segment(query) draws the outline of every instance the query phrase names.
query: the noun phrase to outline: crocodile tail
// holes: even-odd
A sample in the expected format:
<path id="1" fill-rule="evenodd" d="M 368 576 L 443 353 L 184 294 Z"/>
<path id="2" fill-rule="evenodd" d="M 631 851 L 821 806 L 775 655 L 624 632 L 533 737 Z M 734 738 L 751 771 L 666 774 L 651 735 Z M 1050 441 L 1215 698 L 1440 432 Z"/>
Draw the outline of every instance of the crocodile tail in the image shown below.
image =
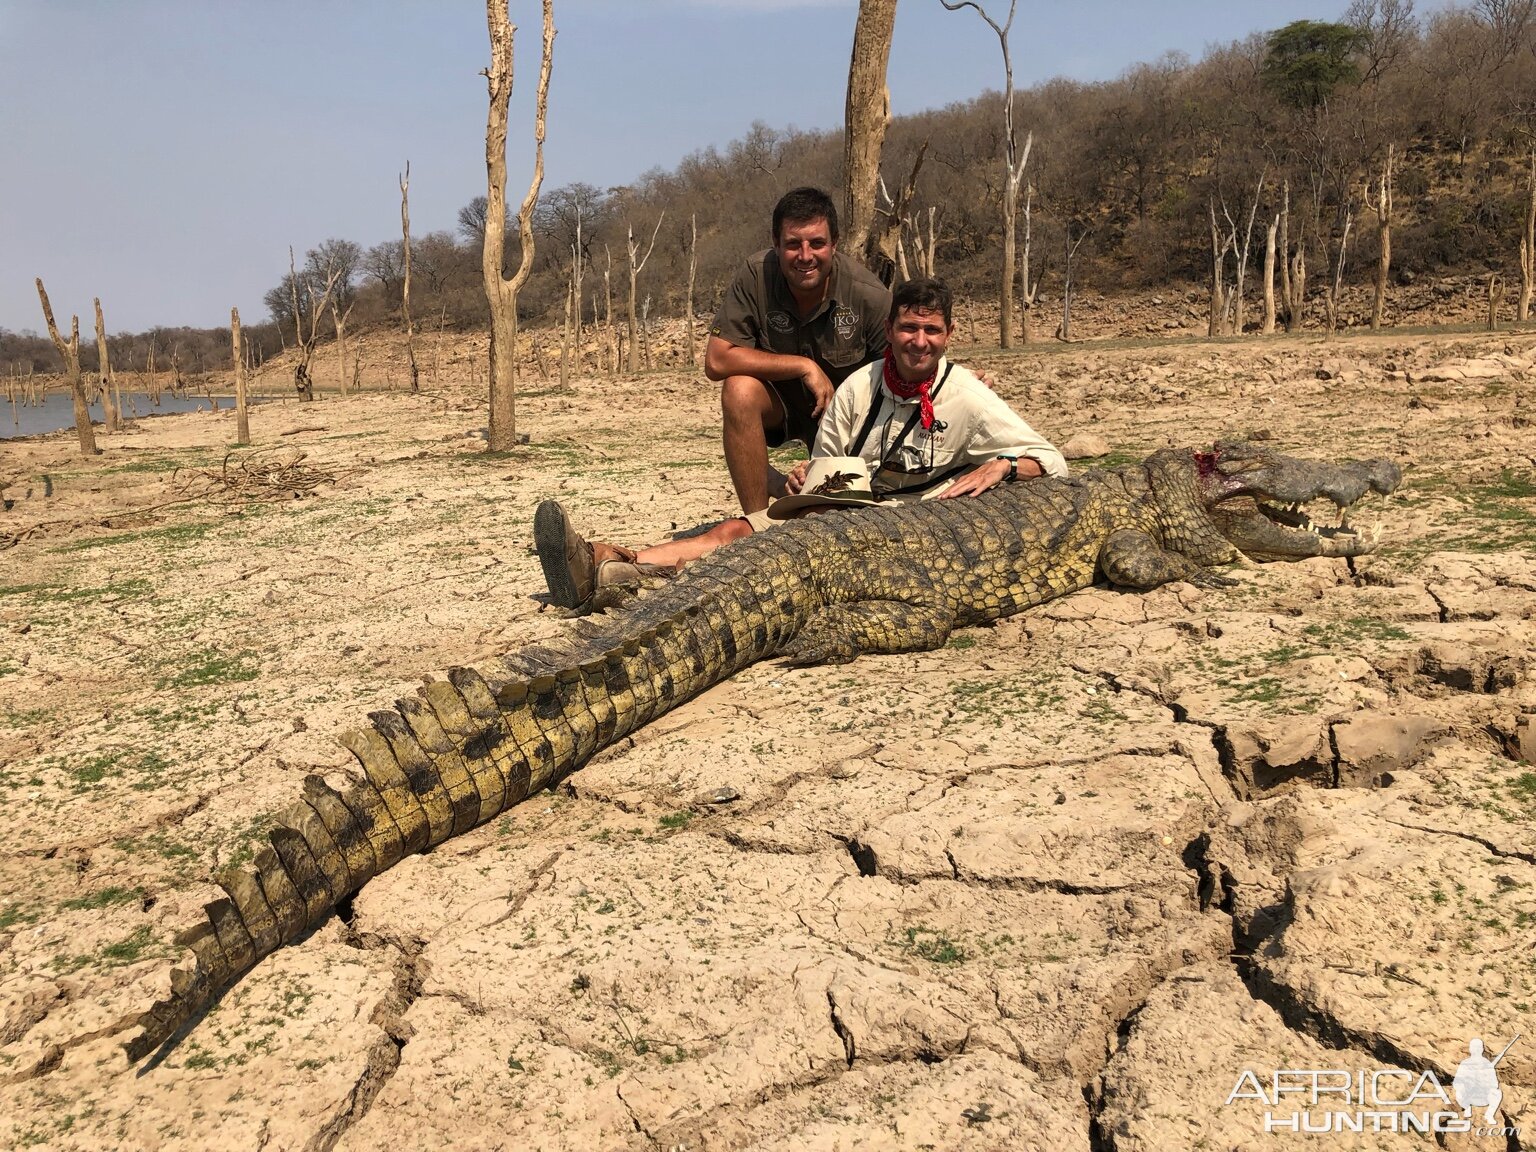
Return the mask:
<path id="1" fill-rule="evenodd" d="M 783 635 L 734 597 L 711 594 L 664 614 L 665 604 L 645 605 L 612 625 L 582 628 L 569 644 L 530 647 L 484 671 L 457 667 L 389 710 L 370 713 L 371 726 L 339 737 L 361 769 L 343 791 L 314 775 L 305 779 L 301 800 L 279 816 L 249 867 L 230 867 L 213 876 L 226 895 L 205 905 L 206 918 L 174 939 L 193 954 L 191 966 L 172 970 L 170 995 L 149 1008 L 124 1050 L 135 1063 L 171 1038 L 264 957 L 315 928 L 343 901 L 399 860 L 477 826 L 579 768 L 596 752 L 762 656 Z"/>

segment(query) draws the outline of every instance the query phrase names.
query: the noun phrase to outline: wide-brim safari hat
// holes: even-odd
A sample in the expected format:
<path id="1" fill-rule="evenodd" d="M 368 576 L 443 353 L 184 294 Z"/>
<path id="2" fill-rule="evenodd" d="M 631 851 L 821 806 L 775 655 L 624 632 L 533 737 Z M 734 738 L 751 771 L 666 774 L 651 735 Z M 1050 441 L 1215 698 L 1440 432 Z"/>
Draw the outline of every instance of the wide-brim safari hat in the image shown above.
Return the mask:
<path id="1" fill-rule="evenodd" d="M 800 493 L 776 500 L 767 510 L 769 517 L 776 520 L 787 519 L 799 510 L 818 507 L 861 507 L 874 504 L 876 499 L 871 487 L 871 478 L 866 461 L 859 457 L 826 457 L 812 460 Z"/>

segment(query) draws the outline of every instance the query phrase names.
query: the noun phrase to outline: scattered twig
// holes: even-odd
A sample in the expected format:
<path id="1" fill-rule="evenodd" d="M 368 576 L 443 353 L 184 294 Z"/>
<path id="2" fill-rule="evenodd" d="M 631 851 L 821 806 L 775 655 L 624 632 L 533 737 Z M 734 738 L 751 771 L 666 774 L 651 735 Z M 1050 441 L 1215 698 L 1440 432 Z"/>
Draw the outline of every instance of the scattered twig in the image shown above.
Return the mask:
<path id="1" fill-rule="evenodd" d="M 233 501 L 248 502 L 289 498 L 296 499 L 311 495 L 322 485 L 332 483 L 356 470 L 338 472 L 303 464 L 307 454 L 298 450 L 259 449 L 245 454 L 227 453 L 219 469 L 199 469 L 179 470 L 172 474 L 172 483 L 194 496 L 210 497 L 221 495 Z M 194 485 L 202 485 L 201 489 L 194 492 Z"/>

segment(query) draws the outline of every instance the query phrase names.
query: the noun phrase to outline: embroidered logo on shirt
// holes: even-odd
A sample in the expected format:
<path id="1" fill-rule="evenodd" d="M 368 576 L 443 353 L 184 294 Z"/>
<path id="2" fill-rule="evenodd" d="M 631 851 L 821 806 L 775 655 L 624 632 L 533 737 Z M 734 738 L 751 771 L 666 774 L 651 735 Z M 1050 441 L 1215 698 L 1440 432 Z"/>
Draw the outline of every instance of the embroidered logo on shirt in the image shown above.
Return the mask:
<path id="1" fill-rule="evenodd" d="M 794 322 L 788 314 L 781 311 L 773 311 L 768 313 L 767 320 L 769 327 L 778 332 L 785 333 L 790 332 L 794 326 Z"/>
<path id="2" fill-rule="evenodd" d="M 858 326 L 858 315 L 846 306 L 839 306 L 832 313 L 831 321 L 833 329 L 840 338 L 846 340 L 852 337 Z"/>

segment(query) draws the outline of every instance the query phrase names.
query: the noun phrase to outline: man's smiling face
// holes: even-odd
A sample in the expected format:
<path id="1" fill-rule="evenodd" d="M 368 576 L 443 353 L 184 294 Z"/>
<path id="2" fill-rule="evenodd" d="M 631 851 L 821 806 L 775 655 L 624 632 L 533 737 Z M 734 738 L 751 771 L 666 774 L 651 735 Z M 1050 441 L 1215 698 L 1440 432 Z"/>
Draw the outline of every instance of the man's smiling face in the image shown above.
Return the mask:
<path id="1" fill-rule="evenodd" d="M 953 328 L 945 322 L 943 313 L 937 309 L 901 308 L 894 321 L 887 321 L 887 333 L 897 371 L 903 380 L 914 383 L 933 377 L 944 354 Z"/>
<path id="2" fill-rule="evenodd" d="M 836 246 L 831 237 L 828 221 L 822 217 L 799 221 L 786 220 L 782 222 L 775 246 L 782 272 L 798 302 L 821 297 L 830 274 Z"/>

